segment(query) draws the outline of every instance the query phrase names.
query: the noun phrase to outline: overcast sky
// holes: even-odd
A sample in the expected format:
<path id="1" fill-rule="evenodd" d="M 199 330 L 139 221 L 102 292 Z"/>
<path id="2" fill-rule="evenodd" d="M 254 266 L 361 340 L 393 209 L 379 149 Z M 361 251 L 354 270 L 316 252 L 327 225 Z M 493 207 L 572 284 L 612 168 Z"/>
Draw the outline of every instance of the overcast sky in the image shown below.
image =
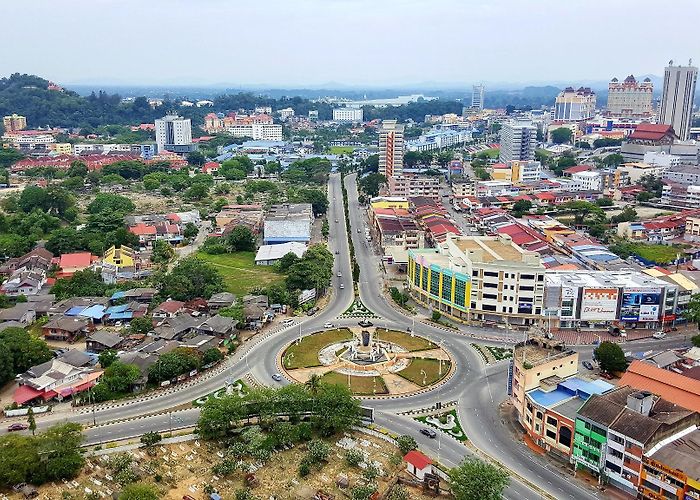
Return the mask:
<path id="1" fill-rule="evenodd" d="M 557 82 L 624 78 L 628 73 L 661 75 L 669 58 L 685 64 L 691 56 L 700 62 L 700 42 L 697 37 L 700 0 L 635 0 L 631 2 L 614 0 L 234 0 L 0 0 L 3 48 L 0 63 L 0 76 L 15 72 L 32 73 L 63 83 L 108 83 L 149 84 L 316 85 L 330 82 L 351 85 L 398 85 L 422 83 L 520 82 Z"/>

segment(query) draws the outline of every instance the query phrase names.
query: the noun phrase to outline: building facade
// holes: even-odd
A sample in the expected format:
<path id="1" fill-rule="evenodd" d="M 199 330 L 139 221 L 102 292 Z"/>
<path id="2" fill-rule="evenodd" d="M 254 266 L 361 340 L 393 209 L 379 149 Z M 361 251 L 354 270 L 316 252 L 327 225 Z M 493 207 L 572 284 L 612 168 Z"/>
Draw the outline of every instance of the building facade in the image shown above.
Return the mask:
<path id="1" fill-rule="evenodd" d="M 499 157 L 501 162 L 534 160 L 537 134 L 537 127 L 530 122 L 510 122 L 503 124 L 500 133 L 500 153 Z"/>
<path id="2" fill-rule="evenodd" d="M 637 82 L 633 75 L 629 75 L 623 82 L 619 82 L 616 77 L 609 83 L 607 109 L 608 115 L 619 117 L 644 117 L 651 116 L 652 111 L 653 84 L 649 78 L 645 78 L 642 83 Z"/>
<path id="3" fill-rule="evenodd" d="M 191 120 L 175 115 L 166 115 L 165 117 L 155 120 L 156 138 L 156 142 L 158 146 L 158 151 L 170 151 L 178 153 L 186 153 L 197 149 L 192 143 Z"/>
<path id="4" fill-rule="evenodd" d="M 342 108 L 333 108 L 333 121 L 347 123 L 357 123 L 363 121 L 363 112 L 362 108 L 349 108 L 346 107 Z"/>
<path id="5" fill-rule="evenodd" d="M 4 116 L 3 119 L 3 127 L 6 132 L 14 132 L 26 129 L 27 127 L 27 121 L 25 116 L 18 115 L 14 113 L 12 115 Z"/>
<path id="6" fill-rule="evenodd" d="M 384 120 L 379 131 L 379 173 L 388 178 L 401 175 L 403 171 L 404 143 L 404 125 L 400 124 L 395 120 Z"/>
<path id="7" fill-rule="evenodd" d="M 567 87 L 555 98 L 554 120 L 567 122 L 574 121 L 584 121 L 595 117 L 596 99 L 596 94 L 589 88 L 581 87 L 575 91 L 572 87 Z"/>
<path id="8" fill-rule="evenodd" d="M 387 182 L 390 196 L 395 197 L 411 197 L 422 196 L 436 199 L 440 197 L 440 177 L 434 176 L 413 175 L 389 176 Z"/>
<path id="9" fill-rule="evenodd" d="M 471 108 L 477 110 L 484 110 L 484 84 L 473 85 L 472 91 Z"/>
<path id="10" fill-rule="evenodd" d="M 688 140 L 698 72 L 698 68 L 694 66 L 673 66 L 673 60 L 665 69 L 663 89 L 659 119 L 659 123 L 671 125 L 681 141 Z"/>
<path id="11" fill-rule="evenodd" d="M 274 141 L 283 141 L 283 130 L 282 125 L 278 124 L 264 123 L 239 123 L 226 127 L 227 132 L 236 137 L 247 137 L 253 140 Z"/>

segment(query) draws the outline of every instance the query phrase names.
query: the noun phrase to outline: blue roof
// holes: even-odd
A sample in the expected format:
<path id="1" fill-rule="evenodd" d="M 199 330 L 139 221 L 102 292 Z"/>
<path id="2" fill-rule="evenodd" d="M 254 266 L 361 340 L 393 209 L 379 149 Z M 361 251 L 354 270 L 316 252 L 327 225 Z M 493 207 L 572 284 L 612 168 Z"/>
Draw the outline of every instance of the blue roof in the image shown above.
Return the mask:
<path id="1" fill-rule="evenodd" d="M 89 317 L 93 319 L 100 319 L 104 316 L 105 312 L 105 307 L 101 305 L 93 305 L 83 310 L 79 315 L 85 317 Z"/>
<path id="2" fill-rule="evenodd" d="M 538 388 L 528 393 L 529 395 L 535 402 L 544 407 L 550 407 L 560 402 L 573 397 L 573 394 L 566 390 L 561 388 L 558 388 L 552 391 L 545 392 Z"/>
<path id="3" fill-rule="evenodd" d="M 105 313 L 109 314 L 117 312 L 122 312 L 128 309 L 129 306 L 127 304 L 123 304 L 123 305 L 112 306 L 106 309 Z"/>
<path id="4" fill-rule="evenodd" d="M 544 407 L 551 407 L 561 402 L 574 397 L 578 397 L 583 401 L 587 400 L 590 396 L 604 393 L 614 388 L 613 385 L 601 380 L 588 381 L 577 377 L 572 377 L 559 383 L 556 389 L 547 392 L 543 391 L 539 388 L 528 392 L 528 395 L 538 404 Z"/>
<path id="5" fill-rule="evenodd" d="M 120 299 L 125 297 L 125 292 L 123 291 L 116 291 L 118 292 L 114 292 L 110 299 L 113 300 Z"/>
<path id="6" fill-rule="evenodd" d="M 79 315 L 82 311 L 86 309 L 86 307 L 84 306 L 75 306 L 73 307 L 72 307 L 67 311 L 65 313 L 66 316 L 75 316 Z"/>
<path id="7" fill-rule="evenodd" d="M 131 311 L 126 311 L 124 312 L 118 312 L 112 313 L 108 316 L 110 320 L 115 320 L 132 319 L 133 317 L 133 312 Z"/>

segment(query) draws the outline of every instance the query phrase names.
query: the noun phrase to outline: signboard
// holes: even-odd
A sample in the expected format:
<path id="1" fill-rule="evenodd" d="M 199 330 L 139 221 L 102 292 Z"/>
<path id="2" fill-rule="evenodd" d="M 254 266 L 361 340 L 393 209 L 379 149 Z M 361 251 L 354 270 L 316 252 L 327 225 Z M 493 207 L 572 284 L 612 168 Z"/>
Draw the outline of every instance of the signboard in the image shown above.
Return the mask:
<path id="1" fill-rule="evenodd" d="M 617 314 L 618 292 L 618 288 L 584 288 L 581 304 L 581 320 L 587 321 L 590 320 L 615 320 Z"/>
<path id="2" fill-rule="evenodd" d="M 654 321 L 658 320 L 660 311 L 661 290 L 657 288 L 653 289 L 626 288 L 622 296 L 622 301 L 620 315 L 620 321 Z"/>
<path id="3" fill-rule="evenodd" d="M 510 397 L 513 393 L 512 388 L 513 377 L 514 373 L 514 362 L 513 358 L 511 358 L 508 366 L 507 385 L 507 393 Z"/>
<path id="4" fill-rule="evenodd" d="M 300 305 L 307 302 L 314 300 L 315 300 L 316 296 L 316 290 L 315 288 L 307 290 L 303 290 L 299 295 L 298 298 L 298 302 Z"/>

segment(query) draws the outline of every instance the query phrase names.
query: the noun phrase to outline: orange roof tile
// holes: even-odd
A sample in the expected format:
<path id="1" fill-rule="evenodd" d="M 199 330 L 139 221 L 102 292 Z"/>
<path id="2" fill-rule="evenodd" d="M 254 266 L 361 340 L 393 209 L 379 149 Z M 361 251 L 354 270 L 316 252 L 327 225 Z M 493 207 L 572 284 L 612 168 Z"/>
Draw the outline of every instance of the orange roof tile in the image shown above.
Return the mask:
<path id="1" fill-rule="evenodd" d="M 640 360 L 634 360 L 621 378 L 618 387 L 628 385 L 641 390 L 647 390 L 671 402 L 693 411 L 700 411 L 700 380 L 695 380 L 677 373 L 662 369 Z"/>

